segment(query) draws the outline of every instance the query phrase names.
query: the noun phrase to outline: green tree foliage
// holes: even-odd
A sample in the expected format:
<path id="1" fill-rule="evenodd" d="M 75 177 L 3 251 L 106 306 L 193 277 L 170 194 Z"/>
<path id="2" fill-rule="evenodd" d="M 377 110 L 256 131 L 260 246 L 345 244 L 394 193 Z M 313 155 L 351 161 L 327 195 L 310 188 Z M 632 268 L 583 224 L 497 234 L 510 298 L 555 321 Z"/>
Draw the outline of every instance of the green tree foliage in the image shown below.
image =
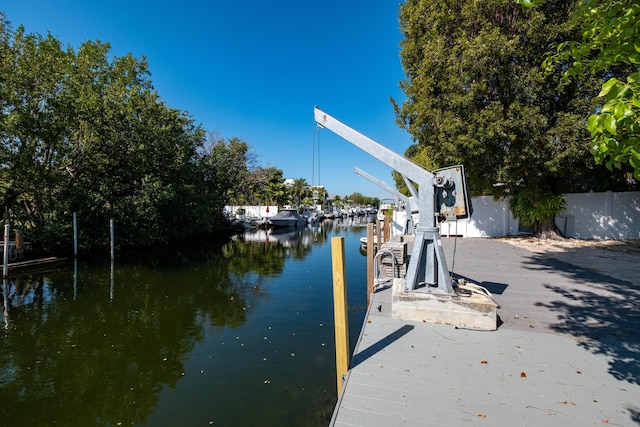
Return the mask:
<path id="1" fill-rule="evenodd" d="M 282 205 L 287 203 L 286 189 L 283 176 L 283 171 L 274 167 L 265 167 L 256 165 L 258 156 L 252 150 L 248 144 L 235 137 L 227 140 L 211 132 L 204 156 L 205 163 L 209 164 L 209 170 L 216 175 L 209 180 L 216 183 L 216 190 L 217 198 L 223 205 L 262 205 L 271 204 Z"/>
<path id="2" fill-rule="evenodd" d="M 380 201 L 378 198 L 366 196 L 359 192 L 355 192 L 344 198 L 351 203 L 361 206 L 370 205 L 378 207 L 380 203 Z"/>
<path id="3" fill-rule="evenodd" d="M 223 206 L 232 202 L 236 204 L 243 204 L 248 203 L 244 199 L 250 192 L 248 181 L 249 170 L 247 164 L 249 153 L 249 145 L 235 137 L 228 140 L 210 135 L 209 142 L 202 159 L 207 174 L 206 181 L 210 186 L 209 190 L 215 195 L 215 199 Z"/>
<path id="4" fill-rule="evenodd" d="M 605 103 L 599 112 L 591 115 L 588 121 L 588 128 L 593 139 L 591 151 L 598 163 L 605 163 L 610 170 L 614 167 L 621 168 L 623 164 L 628 163 L 634 170 L 634 178 L 640 182 L 640 71 L 628 76 L 625 82 L 613 77 L 604 84 L 598 97 L 605 97 Z"/>
<path id="5" fill-rule="evenodd" d="M 558 195 L 548 192 L 545 194 L 541 194 L 541 190 L 528 188 L 518 192 L 510 199 L 510 208 L 514 215 L 519 218 L 522 225 L 538 227 L 535 232 L 541 232 L 547 221 L 558 213 L 564 210 L 566 206 L 566 201 L 564 195 Z"/>
<path id="6" fill-rule="evenodd" d="M 259 166 L 249 171 L 247 178 L 248 192 L 242 196 L 243 204 L 258 205 L 275 205 L 280 206 L 287 203 L 285 180 L 283 176 L 283 171 L 274 167 L 265 167 Z"/>
<path id="7" fill-rule="evenodd" d="M 586 118 L 595 106 L 590 93 L 600 84 L 596 75 L 581 76 L 571 81 L 562 79 L 562 69 L 546 73 L 540 67 L 551 44 L 573 37 L 566 24 L 570 13 L 569 6 L 559 2 L 527 10 L 509 0 L 481 0 L 473 2 L 461 2 L 450 0 L 408 0 L 400 9 L 400 23 L 404 38 L 401 44 L 401 57 L 406 79 L 400 83 L 408 99 L 400 106 L 395 104 L 397 121 L 414 136 L 416 143 L 405 154 L 430 170 L 459 163 L 465 164 L 471 193 L 511 197 L 512 201 L 540 197 L 539 203 L 521 204 L 532 210 L 543 209 L 529 214 L 517 209 L 522 219 L 533 218 L 536 225 L 551 227 L 553 217 L 563 206 L 553 201 L 563 192 L 593 190 L 624 185 L 625 177 L 597 166 L 585 148 L 589 138 L 586 128 Z"/>
<path id="8" fill-rule="evenodd" d="M 328 198 L 328 193 L 324 186 L 312 186 L 311 189 L 311 199 L 312 197 L 311 203 L 317 204 L 322 206 L 323 208 L 325 203 Z"/>
<path id="9" fill-rule="evenodd" d="M 298 178 L 293 180 L 293 184 L 289 189 L 289 199 L 292 204 L 299 206 L 303 203 L 304 199 L 310 196 L 310 189 L 308 184 L 305 178 Z"/>
<path id="10" fill-rule="evenodd" d="M 81 248 L 88 251 L 108 246 L 108 220 L 115 219 L 118 246 L 150 245 L 209 232 L 224 226 L 222 209 L 232 194 L 240 192 L 246 184 L 247 165 L 250 160 L 246 143 L 233 139 L 205 145 L 204 131 L 185 113 L 167 106 L 153 89 L 146 61 L 130 56 L 108 58 L 110 45 L 98 42 L 86 42 L 77 50 L 65 48 L 52 35 L 27 34 L 22 26 L 13 31 L 4 19 L 0 19 L 0 209 L 13 223 L 26 230 L 28 239 L 51 246 L 60 241 L 69 249 L 72 236 L 71 213 L 78 212 Z"/>
<path id="11" fill-rule="evenodd" d="M 583 0 L 576 2 L 569 24 L 580 32 L 580 37 L 573 40 L 569 39 L 559 42 L 550 53 L 544 64 L 547 69 L 567 64 L 565 77 L 574 78 L 585 72 L 595 74 L 603 72 L 608 80 L 604 83 L 598 96 L 605 104 L 589 117 L 588 128 L 592 137 L 591 151 L 598 163 L 605 163 L 609 169 L 629 164 L 633 168 L 636 181 L 640 179 L 640 75 L 639 71 L 640 59 L 640 4 L 635 0 Z M 541 0 L 515 0 L 528 7 L 532 7 Z"/>
<path id="12" fill-rule="evenodd" d="M 283 171 L 274 167 L 269 167 L 266 169 L 267 175 L 267 182 L 265 190 L 266 196 L 269 204 L 274 204 L 278 206 L 282 206 L 286 204 L 288 200 L 287 193 Z"/>

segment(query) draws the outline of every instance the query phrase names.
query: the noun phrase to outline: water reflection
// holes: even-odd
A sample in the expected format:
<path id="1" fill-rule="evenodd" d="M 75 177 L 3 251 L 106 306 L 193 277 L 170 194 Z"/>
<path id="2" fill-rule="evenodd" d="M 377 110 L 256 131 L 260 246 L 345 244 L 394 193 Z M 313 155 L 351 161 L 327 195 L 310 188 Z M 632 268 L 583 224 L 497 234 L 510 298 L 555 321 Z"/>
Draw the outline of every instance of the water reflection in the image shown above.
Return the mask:
<path id="1" fill-rule="evenodd" d="M 49 272 L 11 277 L 3 285 L 4 328 L 0 337 L 0 391 L 4 399 L 0 409 L 0 425 L 180 425 L 207 424 L 212 421 L 217 425 L 326 425 L 335 401 L 333 366 L 333 341 L 329 241 L 331 235 L 344 234 L 335 222 L 290 233 L 248 234 L 225 244 L 205 243 L 137 257 L 99 265 L 78 263 Z M 364 311 L 363 296 L 349 301 Z M 363 317 L 352 319 L 355 335 Z M 359 277 L 364 267 L 353 270 Z"/>
<path id="2" fill-rule="evenodd" d="M 4 298 L 10 314 L 0 356 L 0 388 L 5 399 L 0 411 L 2 420 L 13 420 L 12 425 L 49 425 L 54 423 L 74 425 L 113 424 L 118 422 L 143 423 L 157 403 L 158 392 L 165 386 L 173 387 L 182 376 L 184 360 L 202 336 L 202 318 L 208 318 L 213 325 L 240 325 L 246 320 L 246 303 L 255 297 L 256 288 L 232 281 L 214 266 L 204 274 L 195 274 L 177 284 L 164 272 L 154 271 L 139 267 L 117 269 L 114 275 L 105 276 L 99 269 L 85 267 L 79 271 L 77 300 L 73 300 L 66 271 L 51 272 L 44 276 L 19 277 L 10 282 Z M 197 288 L 192 285 L 213 276 L 220 278 Z M 114 286 L 121 283 L 125 284 L 114 296 Z"/>
<path id="3" fill-rule="evenodd" d="M 235 236 L 233 240 L 240 240 L 248 242 L 258 242 L 283 246 L 289 248 L 301 247 L 304 248 L 310 248 L 313 244 L 322 243 L 326 238 L 326 227 L 316 223 L 303 228 L 294 228 L 290 227 L 286 228 L 257 229 L 252 231 L 248 231 L 242 235 Z"/>
<path id="4" fill-rule="evenodd" d="M 6 277 L 4 277 L 3 280 L 3 289 L 2 287 L 3 293 L 2 291 L 3 299 L 3 313 L 4 329 L 8 331 L 8 301 L 6 297 L 4 296 L 8 295 L 9 291 L 9 290 Z"/>

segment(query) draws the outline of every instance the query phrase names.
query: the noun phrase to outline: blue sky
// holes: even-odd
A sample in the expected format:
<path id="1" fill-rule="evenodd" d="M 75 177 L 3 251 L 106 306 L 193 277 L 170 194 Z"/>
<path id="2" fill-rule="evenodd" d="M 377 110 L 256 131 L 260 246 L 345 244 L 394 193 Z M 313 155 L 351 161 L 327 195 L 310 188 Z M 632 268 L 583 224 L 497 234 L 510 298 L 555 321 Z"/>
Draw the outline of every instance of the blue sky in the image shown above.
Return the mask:
<path id="1" fill-rule="evenodd" d="M 410 135 L 396 125 L 390 97 L 401 103 L 406 99 L 398 84 L 404 77 L 399 57 L 401 36 L 398 26 L 398 0 L 265 1 L 256 0 L 167 2 L 163 0 L 150 1 L 6 0 L 0 7 L 14 27 L 23 24 L 28 32 L 54 35 L 64 44 L 77 48 L 86 40 L 111 43 L 111 55 L 122 56 L 130 52 L 137 57 L 146 57 L 155 89 L 170 107 L 186 111 L 207 130 L 226 138 L 237 137 L 250 144 L 261 165 L 281 168 L 286 178 L 305 178 L 309 184 L 323 184 L 330 193 L 344 195 L 357 191 L 370 196 L 388 197 L 387 193 L 353 172 L 354 165 L 392 186 L 391 168 L 325 129 L 317 132 L 313 116 L 314 105 L 401 155 L 412 142 Z"/>

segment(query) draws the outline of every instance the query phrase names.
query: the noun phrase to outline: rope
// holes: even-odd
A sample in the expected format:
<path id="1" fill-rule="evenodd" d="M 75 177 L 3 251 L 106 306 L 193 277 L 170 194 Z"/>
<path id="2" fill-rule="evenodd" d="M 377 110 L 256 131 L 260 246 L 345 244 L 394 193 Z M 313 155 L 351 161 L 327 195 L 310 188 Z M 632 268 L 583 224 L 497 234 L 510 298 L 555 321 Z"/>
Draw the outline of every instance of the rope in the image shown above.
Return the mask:
<path id="1" fill-rule="evenodd" d="M 457 236 L 458 238 L 457 231 L 457 226 L 458 220 L 456 217 L 455 224 L 454 247 L 454 249 L 452 259 L 452 265 L 450 273 L 450 279 L 453 284 L 453 274 L 454 270 L 456 253 L 457 247 Z"/>
<path id="2" fill-rule="evenodd" d="M 318 155 L 318 186 L 322 185 L 321 184 L 320 175 L 320 133 L 320 128 L 318 125 L 318 135 L 317 139 Z"/>
<path id="3" fill-rule="evenodd" d="M 313 186 L 314 185 L 315 167 L 315 140 L 316 136 L 314 132 L 312 132 L 312 177 L 312 181 L 311 185 Z M 318 131 L 318 138 L 319 136 L 319 128 L 316 124 L 316 127 Z"/>

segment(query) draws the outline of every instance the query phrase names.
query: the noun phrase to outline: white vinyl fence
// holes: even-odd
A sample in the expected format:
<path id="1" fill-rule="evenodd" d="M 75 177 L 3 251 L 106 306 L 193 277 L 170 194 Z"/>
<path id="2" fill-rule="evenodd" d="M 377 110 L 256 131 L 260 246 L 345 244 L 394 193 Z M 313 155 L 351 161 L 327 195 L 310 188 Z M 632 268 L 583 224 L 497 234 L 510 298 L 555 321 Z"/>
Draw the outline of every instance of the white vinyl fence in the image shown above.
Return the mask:
<path id="1" fill-rule="evenodd" d="M 586 239 L 612 239 L 616 240 L 629 239 L 640 239 L 640 192 L 604 192 L 600 193 L 579 193 L 567 194 L 567 210 L 554 219 L 560 231 L 567 237 Z M 521 226 L 510 210 L 507 199 L 494 200 L 492 195 L 472 198 L 473 212 L 471 219 L 440 223 L 441 236 L 484 237 L 499 237 L 512 236 L 531 232 L 530 228 Z M 244 219 L 259 218 L 267 218 L 278 213 L 278 206 L 227 206 L 224 210 L 238 218 Z"/>
<path id="2" fill-rule="evenodd" d="M 567 237 L 586 239 L 640 239 L 640 192 L 606 192 L 602 193 L 579 193 L 567 194 L 567 208 L 565 212 L 557 216 L 555 220 L 560 231 Z M 511 213 L 506 199 L 494 200 L 492 196 L 472 198 L 473 212 L 471 219 L 454 222 L 445 222 L 440 225 L 442 236 L 482 237 L 502 237 L 523 234 L 531 230 L 521 226 Z"/>

